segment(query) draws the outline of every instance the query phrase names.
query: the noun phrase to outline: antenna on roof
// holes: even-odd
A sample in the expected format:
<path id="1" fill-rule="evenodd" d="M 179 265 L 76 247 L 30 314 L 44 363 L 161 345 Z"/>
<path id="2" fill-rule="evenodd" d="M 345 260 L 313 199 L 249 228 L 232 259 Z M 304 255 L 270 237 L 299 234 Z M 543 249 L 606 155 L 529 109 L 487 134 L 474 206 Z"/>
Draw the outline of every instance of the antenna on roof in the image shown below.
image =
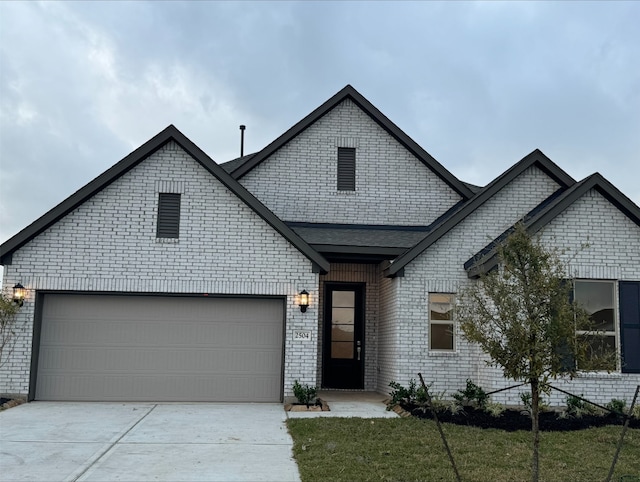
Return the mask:
<path id="1" fill-rule="evenodd" d="M 246 126 L 244 125 L 240 125 L 239 127 L 241 132 L 241 136 L 240 153 L 240 157 L 243 157 L 244 147 L 244 132 L 246 128 Z"/>

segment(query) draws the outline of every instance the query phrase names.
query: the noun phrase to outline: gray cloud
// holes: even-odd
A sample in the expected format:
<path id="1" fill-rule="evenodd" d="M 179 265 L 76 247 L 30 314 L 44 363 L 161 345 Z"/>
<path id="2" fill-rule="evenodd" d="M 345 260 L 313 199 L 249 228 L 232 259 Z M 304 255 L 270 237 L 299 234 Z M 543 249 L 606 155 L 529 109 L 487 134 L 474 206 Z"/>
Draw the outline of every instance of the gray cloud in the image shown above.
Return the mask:
<path id="1" fill-rule="evenodd" d="M 485 184 L 537 147 L 577 179 L 599 170 L 636 203 L 640 203 L 640 36 L 637 26 L 640 4 L 629 2 L 490 2 L 486 3 L 440 2 L 76 2 L 62 3 L 0 2 L 0 241 L 4 241 L 172 122 L 220 163 L 239 155 L 239 123 L 247 124 L 247 150 L 260 149 L 349 82 L 443 164 L 464 181 Z"/>

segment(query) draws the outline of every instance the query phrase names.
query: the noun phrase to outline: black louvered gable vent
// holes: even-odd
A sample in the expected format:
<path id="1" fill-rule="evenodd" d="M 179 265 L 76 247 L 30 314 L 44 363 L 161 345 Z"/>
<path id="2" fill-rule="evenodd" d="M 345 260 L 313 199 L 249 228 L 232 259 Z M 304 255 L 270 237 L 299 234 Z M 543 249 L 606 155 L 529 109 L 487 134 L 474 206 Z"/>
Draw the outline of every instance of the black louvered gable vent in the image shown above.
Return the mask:
<path id="1" fill-rule="evenodd" d="M 159 193 L 157 227 L 157 238 L 179 238 L 180 208 L 181 195 L 172 193 Z"/>
<path id="2" fill-rule="evenodd" d="M 338 162 L 337 185 L 337 189 L 343 191 L 355 191 L 355 172 L 356 150 L 355 148 L 338 148 Z"/>

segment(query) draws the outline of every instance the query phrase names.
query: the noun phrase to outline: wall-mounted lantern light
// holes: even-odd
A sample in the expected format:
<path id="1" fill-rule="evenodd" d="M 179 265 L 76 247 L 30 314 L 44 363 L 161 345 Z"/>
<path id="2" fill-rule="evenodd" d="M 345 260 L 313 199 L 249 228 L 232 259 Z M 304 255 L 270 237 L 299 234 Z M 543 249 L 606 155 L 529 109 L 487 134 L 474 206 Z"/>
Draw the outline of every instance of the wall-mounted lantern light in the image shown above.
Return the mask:
<path id="1" fill-rule="evenodd" d="M 17 283 L 13 288 L 13 302 L 19 305 L 19 306 L 23 306 L 24 300 L 26 296 L 26 291 L 27 291 L 24 287 L 24 286 L 19 283 Z"/>
<path id="2" fill-rule="evenodd" d="M 304 290 L 300 292 L 299 297 L 299 306 L 302 313 L 306 312 L 309 305 L 309 293 L 305 290 Z"/>

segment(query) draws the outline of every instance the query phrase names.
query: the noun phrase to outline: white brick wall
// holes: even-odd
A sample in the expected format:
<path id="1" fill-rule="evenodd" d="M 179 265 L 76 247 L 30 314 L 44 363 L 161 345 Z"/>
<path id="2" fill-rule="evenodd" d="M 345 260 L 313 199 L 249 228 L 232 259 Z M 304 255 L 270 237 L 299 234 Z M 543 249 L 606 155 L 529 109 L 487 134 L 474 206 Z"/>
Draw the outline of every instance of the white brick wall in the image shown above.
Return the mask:
<path id="1" fill-rule="evenodd" d="M 5 267 L 5 290 L 20 282 L 32 291 L 19 315 L 23 327 L 12 360 L 0 373 L 0 393 L 27 394 L 36 290 L 267 295 L 286 296 L 285 396 L 290 396 L 293 380 L 314 385 L 321 383 L 322 281 L 363 282 L 367 284 L 365 389 L 388 393 L 390 380 L 405 384 L 420 371 L 436 391 L 456 392 L 470 377 L 488 391 L 508 386 L 499 369 L 487 367 L 477 346 L 464 342 L 457 328 L 454 353 L 428 352 L 428 292 L 457 292 L 469 282 L 462 264 L 559 187 L 537 167 L 528 169 L 406 267 L 404 278 L 382 279 L 379 265 L 333 264 L 328 275 L 320 277 L 311 270 L 311 262 L 172 142 L 14 253 L 12 265 Z M 381 224 L 428 224 L 460 198 L 351 102 L 347 100 L 249 174 L 241 181 L 282 218 L 292 221 Z M 548 225 L 541 236 L 545 244 L 571 250 L 567 256 L 571 274 L 585 278 L 640 280 L 640 229 L 595 191 L 591 191 Z M 604 404 L 612 398 L 630 398 L 640 375 L 586 374 L 571 382 L 558 381 L 559 386 Z M 180 239 L 163 243 L 155 237 L 158 192 L 182 193 Z M 336 192 L 336 147 L 357 147 L 357 192 Z M 312 304 L 304 315 L 295 304 L 295 296 L 303 288 L 310 292 Z M 504 403 L 518 403 L 522 388 L 493 397 Z M 311 331 L 312 341 L 293 341 L 294 330 Z M 554 394 L 551 403 L 563 403 L 564 395 Z M 590 247 L 579 250 L 585 241 Z"/>
<path id="2" fill-rule="evenodd" d="M 427 225 L 462 198 L 404 148 L 351 101 L 347 99 L 241 179 L 241 183 L 281 218 L 289 221 L 339 223 L 417 225 Z M 337 191 L 337 147 L 356 147 L 356 191 Z"/>
<path id="3" fill-rule="evenodd" d="M 403 278 L 382 278 L 380 282 L 379 297 L 378 349 L 378 364 L 377 391 L 381 393 L 389 393 L 389 383 L 393 381 L 400 381 L 397 361 L 403 345 L 399 335 L 398 324 L 398 318 L 399 306 L 397 300 L 398 296 L 398 292 L 401 288 Z"/>
<path id="4" fill-rule="evenodd" d="M 488 367 L 483 361 L 487 359 L 477 348 L 458 337 L 458 349 L 452 354 L 428 353 L 428 314 L 427 293 L 431 291 L 459 291 L 461 287 L 470 282 L 462 266 L 465 261 L 555 189 L 554 183 L 545 181 L 542 173 L 533 167 L 515 180 L 406 268 L 402 291 L 398 300 L 401 311 L 399 324 L 400 340 L 410 340 L 404 351 L 406 356 L 398 368 L 398 378 L 404 384 L 421 370 L 427 381 L 434 381 L 434 391 L 454 392 L 464 386 L 465 378 L 471 378 L 489 392 L 516 383 L 503 378 L 501 369 Z M 541 239 L 545 245 L 567 250 L 565 261 L 574 277 L 640 280 L 640 228 L 595 191 L 591 191 L 551 222 L 545 229 Z M 558 380 L 554 384 L 560 388 L 586 397 L 598 403 L 605 403 L 614 398 L 631 399 L 640 379 L 638 374 L 605 373 L 589 374 L 584 373 L 574 380 Z M 520 392 L 528 391 L 527 386 L 494 395 L 493 400 L 508 404 L 520 404 Z M 564 404 L 565 395 L 554 391 L 548 401 L 555 405 Z M 589 242 L 589 248 L 581 249 L 581 244 Z"/>
<path id="5" fill-rule="evenodd" d="M 125 292 L 238 294 L 286 296 L 285 377 L 285 396 L 290 394 L 293 380 L 298 378 L 303 383 L 316 384 L 317 332 L 318 306 L 313 304 L 304 315 L 295 304 L 295 295 L 304 288 L 317 300 L 318 275 L 312 272 L 311 262 L 174 143 L 170 143 L 14 253 L 12 265 L 5 266 L 5 290 L 19 282 L 32 291 L 19 316 L 27 323 L 11 362 L 0 373 L 0 393 L 26 394 L 28 390 L 35 294 L 36 290 L 67 290 Z M 178 242 L 164 243 L 155 239 L 158 191 L 182 192 L 180 234 Z M 292 341 L 295 329 L 311 331 L 314 342 Z"/>
<path id="6" fill-rule="evenodd" d="M 397 341 L 401 346 L 396 350 L 402 354 L 397 358 L 396 381 L 405 384 L 412 378 L 417 379 L 417 373 L 421 371 L 427 383 L 434 382 L 433 390 L 437 392 L 453 392 L 464 387 L 466 378 L 471 378 L 489 391 L 492 379 L 483 373 L 485 369 L 477 347 L 466 342 L 462 339 L 459 327 L 456 327 L 456 350 L 452 352 L 430 352 L 428 348 L 428 292 L 458 292 L 469 281 L 462 264 L 556 190 L 559 186 L 535 166 L 524 172 L 407 266 L 398 297 Z"/>
<path id="7" fill-rule="evenodd" d="M 578 278 L 585 278 L 640 281 L 640 228 L 593 188 L 546 226 L 541 236 L 543 243 L 566 251 L 563 257 L 571 276 Z M 640 384 L 640 374 L 623 374 L 618 372 L 609 374 L 605 373 L 585 373 L 572 381 L 567 380 L 557 381 L 556 385 L 560 388 L 586 397 L 598 403 L 607 403 L 613 398 L 626 399 L 630 405 L 636 386 Z M 551 400 L 554 403 L 564 403 L 565 395 L 555 391 Z M 618 292 L 616 283 L 616 307 L 618 304 Z M 582 243 L 588 243 L 587 247 L 581 248 Z M 619 320 L 615 325 L 619 330 Z"/>

